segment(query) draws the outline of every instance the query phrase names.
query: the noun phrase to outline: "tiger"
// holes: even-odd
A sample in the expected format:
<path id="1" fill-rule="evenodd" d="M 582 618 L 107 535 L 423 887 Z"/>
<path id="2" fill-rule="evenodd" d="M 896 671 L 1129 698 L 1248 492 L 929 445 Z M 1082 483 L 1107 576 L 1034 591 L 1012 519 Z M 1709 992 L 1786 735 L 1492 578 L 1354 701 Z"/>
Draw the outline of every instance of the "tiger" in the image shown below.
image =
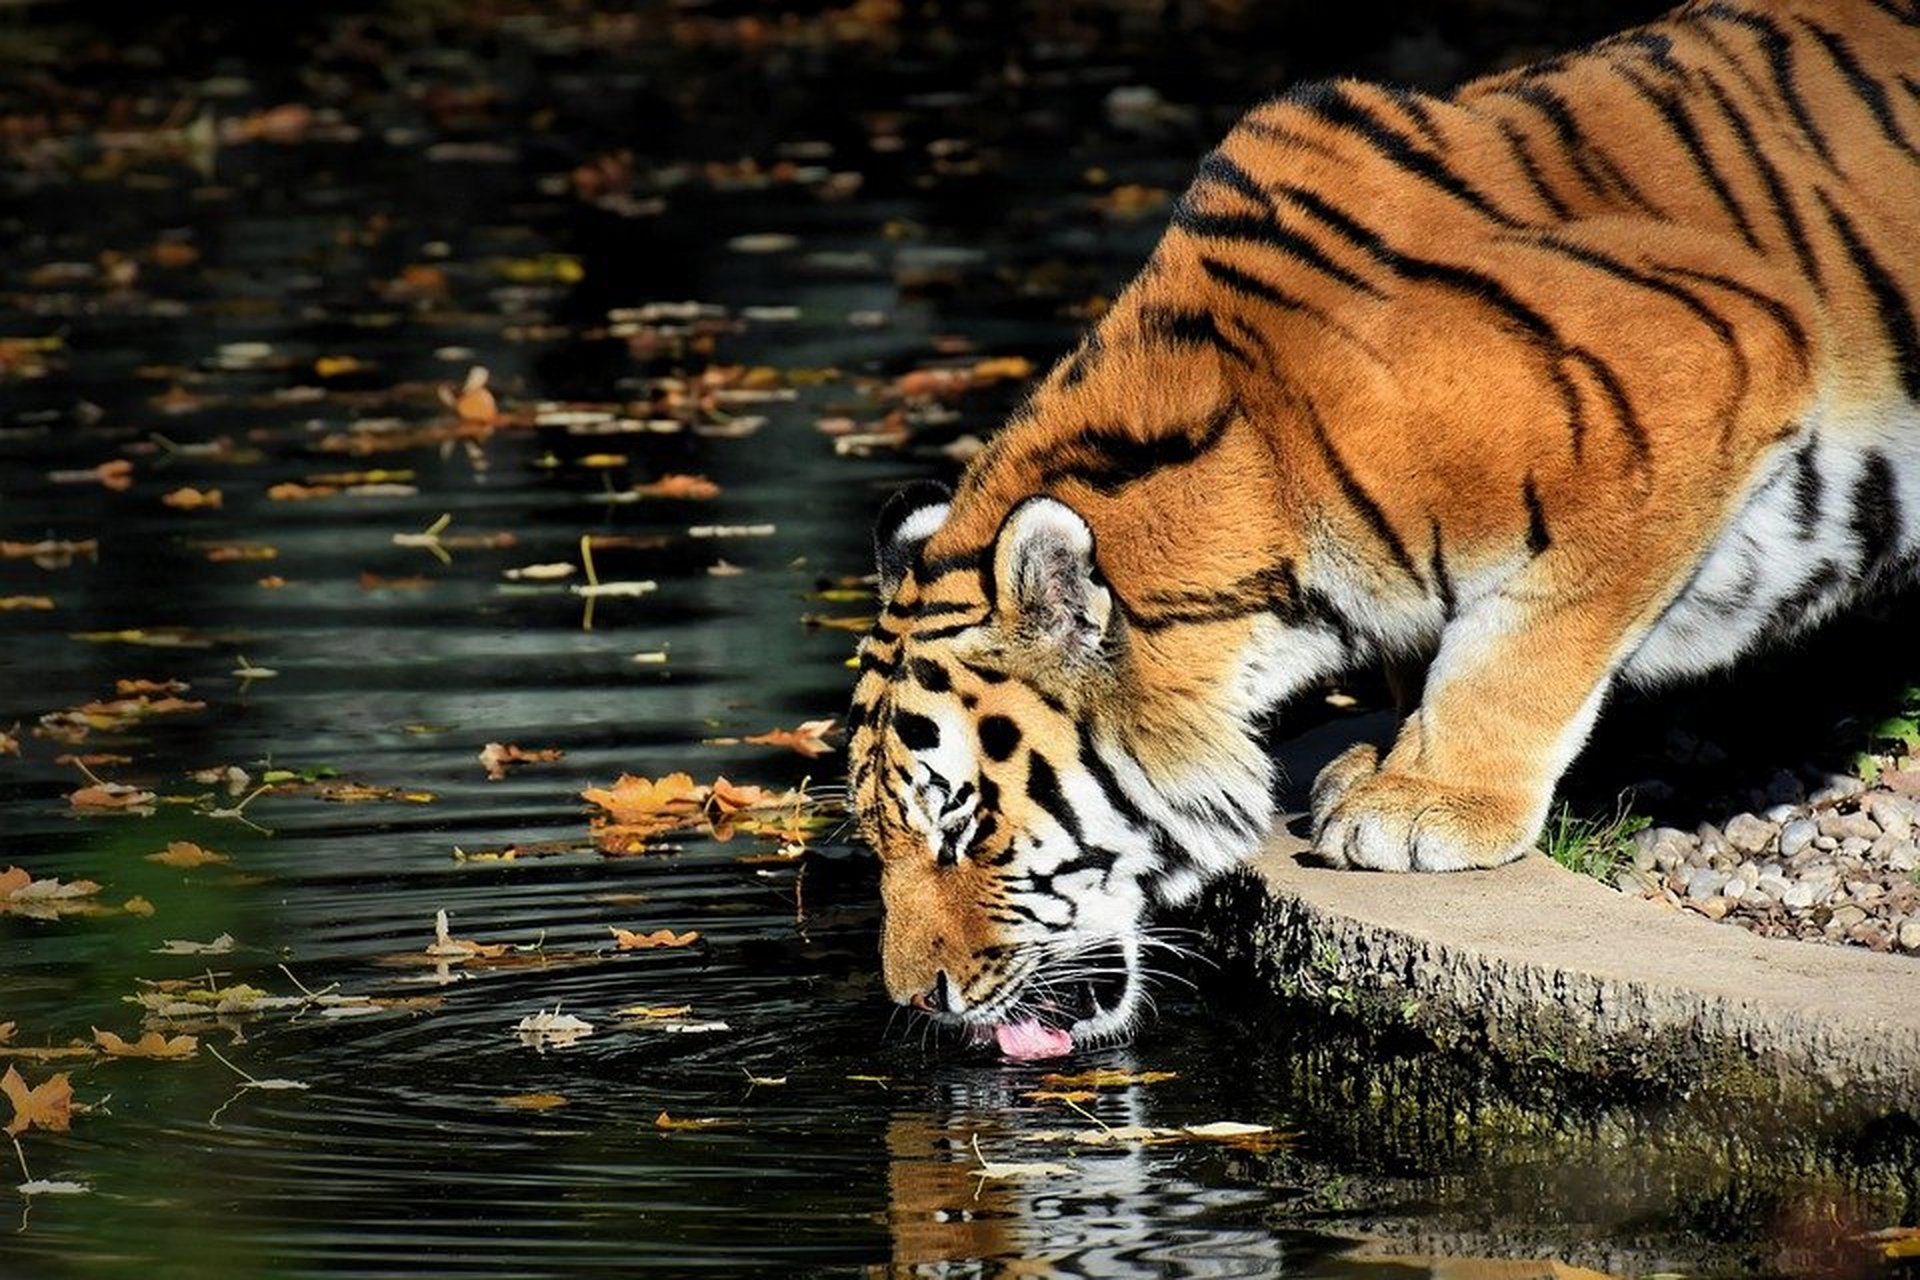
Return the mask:
<path id="1" fill-rule="evenodd" d="M 1250 109 L 1205 158 L 1140 272 L 967 465 L 953 490 L 922 481 L 889 500 L 874 530 L 880 615 L 859 646 L 849 741 L 849 804 L 880 865 L 882 980 L 891 998 L 1022 1058 L 1125 1038 L 1147 1008 L 1157 916 L 1256 852 L 1279 818 L 1269 735 L 1293 698 L 1362 663 L 1422 660 L 1425 680 L 1387 749 L 1353 745 L 1313 779 L 1307 817 L 1314 854 L 1335 868 L 1433 872 L 1498 867 L 1534 846 L 1559 779 L 1584 744 L 1610 691 L 1713 671 L 1915 576 L 1920 539 L 1920 7 L 1911 0 L 1699 0 L 1588 47 L 1431 94 L 1347 79 L 1305 84 Z"/>

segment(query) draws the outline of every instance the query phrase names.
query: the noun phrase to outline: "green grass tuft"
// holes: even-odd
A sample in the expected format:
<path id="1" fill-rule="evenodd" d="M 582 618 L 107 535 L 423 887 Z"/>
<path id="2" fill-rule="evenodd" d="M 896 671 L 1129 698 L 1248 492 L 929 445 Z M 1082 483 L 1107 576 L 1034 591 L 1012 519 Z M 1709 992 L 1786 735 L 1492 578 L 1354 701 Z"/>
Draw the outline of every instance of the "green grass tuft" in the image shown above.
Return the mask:
<path id="1" fill-rule="evenodd" d="M 1541 840 L 1541 847 L 1550 858 L 1571 870 L 1611 884 L 1617 872 L 1631 863 L 1634 835 L 1652 825 L 1649 818 L 1627 812 L 1624 798 L 1611 815 L 1592 818 L 1576 818 L 1564 802 L 1550 816 Z"/>

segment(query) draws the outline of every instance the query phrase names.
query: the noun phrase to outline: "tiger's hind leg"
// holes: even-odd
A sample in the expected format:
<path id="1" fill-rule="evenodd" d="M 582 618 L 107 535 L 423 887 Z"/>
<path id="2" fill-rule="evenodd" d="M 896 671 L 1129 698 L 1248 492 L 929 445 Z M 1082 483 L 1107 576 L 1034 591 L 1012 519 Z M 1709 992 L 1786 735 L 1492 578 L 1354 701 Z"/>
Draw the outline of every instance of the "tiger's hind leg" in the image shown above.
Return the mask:
<path id="1" fill-rule="evenodd" d="M 1314 844 L 1318 855 L 1335 865 L 1385 870 L 1441 871 L 1500 865 L 1527 851 L 1544 820 L 1555 782 L 1585 740 L 1626 644 L 1626 631 L 1635 610 L 1629 596 L 1589 588 L 1571 601 L 1521 589 L 1494 594 L 1462 614 L 1446 630 L 1420 706 L 1404 723 L 1392 749 L 1377 762 L 1370 748 L 1352 750 L 1329 765 L 1313 792 Z"/>

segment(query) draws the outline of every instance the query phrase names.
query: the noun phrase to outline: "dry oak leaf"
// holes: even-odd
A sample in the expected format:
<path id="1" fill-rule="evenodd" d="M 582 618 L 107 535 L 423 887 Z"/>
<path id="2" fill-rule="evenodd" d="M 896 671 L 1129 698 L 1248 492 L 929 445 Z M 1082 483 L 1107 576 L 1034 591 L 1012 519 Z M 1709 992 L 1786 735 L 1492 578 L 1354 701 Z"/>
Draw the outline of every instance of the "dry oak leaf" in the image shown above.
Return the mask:
<path id="1" fill-rule="evenodd" d="M 174 695 L 187 692 L 191 687 L 187 682 L 175 679 L 157 681 L 143 678 L 122 678 L 115 681 L 115 693 L 124 699 L 144 695 Z"/>
<path id="2" fill-rule="evenodd" d="M 185 869 L 230 861 L 225 855 L 207 849 L 191 842 L 171 841 L 164 851 L 146 855 L 145 860 L 174 868 Z"/>
<path id="3" fill-rule="evenodd" d="M 19 740 L 13 734 L 6 732 L 0 732 L 0 755 L 9 755 L 18 756 L 20 752 Z"/>
<path id="4" fill-rule="evenodd" d="M 617 949 L 621 951 L 664 948 L 676 948 L 690 946 L 700 938 L 697 931 L 677 933 L 669 929 L 663 929 L 643 934 L 609 925 L 609 930 L 615 940 Z"/>
<path id="5" fill-rule="evenodd" d="M 16 1029 L 16 1023 L 9 1021 L 7 1022 L 0 1022 L 0 1044 L 5 1044 L 10 1040 Z"/>
<path id="6" fill-rule="evenodd" d="M 834 727 L 836 718 L 829 718 L 806 721 L 791 729 L 777 729 L 743 739 L 746 744 L 783 746 L 809 758 L 831 753 L 836 749 L 824 741 L 824 735 Z"/>
<path id="7" fill-rule="evenodd" d="M 217 488 L 201 490 L 190 487 L 183 487 L 165 494 L 161 499 L 163 504 L 176 510 L 219 509 L 223 507 L 223 493 Z"/>
<path id="8" fill-rule="evenodd" d="M 9 1066 L 4 1075 L 0 1075 L 0 1090 L 12 1103 L 15 1114 L 4 1130 L 9 1136 L 16 1136 L 34 1127 L 51 1131 L 65 1131 L 69 1129 L 73 1103 L 71 1087 L 67 1073 L 59 1073 L 38 1085 L 30 1087 L 14 1067 Z"/>
<path id="9" fill-rule="evenodd" d="M 717 779 L 708 790 L 705 807 L 717 815 L 726 816 L 765 805 L 778 798 L 758 785 L 734 784 L 723 776 Z"/>
<path id="10" fill-rule="evenodd" d="M 622 774 L 610 788 L 589 788 L 580 793 L 583 798 L 605 810 L 613 822 L 621 824 L 644 824 L 656 822 L 670 814 L 683 815 L 702 801 L 702 790 L 687 773 L 672 773 L 655 781 L 632 775 Z"/>
<path id="11" fill-rule="evenodd" d="M 614 1010 L 615 1016 L 658 1020 L 680 1018 L 691 1014 L 693 1008 L 690 1004 L 673 1006 L 628 1006 Z"/>
<path id="12" fill-rule="evenodd" d="M 42 611 L 51 610 L 56 606 L 51 597 L 39 595 L 13 595 L 11 596 L 0 596 L 0 611 L 35 610 Z"/>
<path id="13" fill-rule="evenodd" d="M 507 773 L 507 765 L 517 763 L 553 762 L 564 758 L 564 752 L 558 748 L 529 749 L 521 748 L 518 744 L 490 742 L 477 755 L 491 781 L 503 780 Z"/>
<path id="14" fill-rule="evenodd" d="M 94 1040 L 104 1052 L 114 1057 L 181 1058 L 191 1056 L 197 1051 L 198 1037 L 183 1033 L 169 1038 L 156 1031 L 148 1031 L 135 1042 L 130 1043 L 115 1033 L 93 1028 Z"/>
<path id="15" fill-rule="evenodd" d="M 690 1118 L 686 1119 L 674 1118 L 664 1108 L 658 1115 L 654 1123 L 657 1129 L 680 1131 L 709 1129 L 738 1123 L 737 1121 L 721 1118 Z"/>

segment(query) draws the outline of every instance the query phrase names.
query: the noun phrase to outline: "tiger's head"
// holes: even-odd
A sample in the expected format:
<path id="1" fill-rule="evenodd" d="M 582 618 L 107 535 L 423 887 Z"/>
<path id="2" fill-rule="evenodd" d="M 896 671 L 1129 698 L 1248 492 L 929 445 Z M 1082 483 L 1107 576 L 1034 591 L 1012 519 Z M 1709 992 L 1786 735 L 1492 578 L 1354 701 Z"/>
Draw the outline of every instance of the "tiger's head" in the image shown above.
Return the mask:
<path id="1" fill-rule="evenodd" d="M 924 550 L 951 511 L 946 489 L 928 483 L 898 493 L 882 512 L 875 536 L 883 607 L 861 649 L 851 724 L 849 794 L 862 835 L 880 856 L 884 905 L 883 974 L 891 997 L 1024 1057 L 1122 1037 L 1143 1008 L 1143 951 L 1155 944 L 1145 920 L 1152 905 L 1191 893 L 1201 876 L 1180 847 L 1180 800 L 1160 794 L 1124 743 L 1134 684 L 1129 627 L 1100 568 L 1092 529 L 1072 507 L 1052 497 L 1030 497 L 1013 507 L 986 548 L 943 561 Z"/>

